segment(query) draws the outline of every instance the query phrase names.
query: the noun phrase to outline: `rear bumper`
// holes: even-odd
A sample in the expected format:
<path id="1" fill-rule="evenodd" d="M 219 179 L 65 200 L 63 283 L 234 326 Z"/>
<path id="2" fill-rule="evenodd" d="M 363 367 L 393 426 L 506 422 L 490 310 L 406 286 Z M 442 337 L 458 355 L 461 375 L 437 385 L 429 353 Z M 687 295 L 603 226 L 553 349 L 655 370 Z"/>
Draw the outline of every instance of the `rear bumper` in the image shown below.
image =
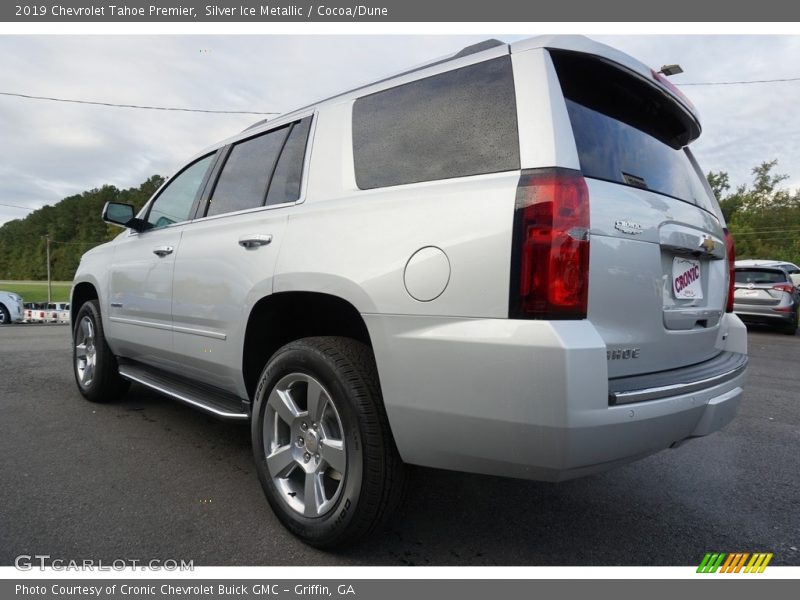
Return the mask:
<path id="1" fill-rule="evenodd" d="M 791 310 L 791 307 L 778 307 L 785 309 L 780 311 L 774 309 L 777 307 L 762 307 L 746 305 L 734 305 L 734 311 L 742 320 L 746 322 L 777 325 L 783 323 L 793 323 L 797 310 Z"/>
<path id="2" fill-rule="evenodd" d="M 607 374 L 605 344 L 589 321 L 555 322 L 364 315 L 374 344 L 386 407 L 397 446 L 405 461 L 425 466 L 532 479 L 556 481 L 602 471 L 674 445 L 689 438 L 706 435 L 726 425 L 736 413 L 746 375 L 744 367 L 710 384 L 631 404 L 609 405 L 609 380 Z M 746 332 L 739 318 L 726 314 L 720 327 L 718 349 L 740 355 L 746 354 Z"/>

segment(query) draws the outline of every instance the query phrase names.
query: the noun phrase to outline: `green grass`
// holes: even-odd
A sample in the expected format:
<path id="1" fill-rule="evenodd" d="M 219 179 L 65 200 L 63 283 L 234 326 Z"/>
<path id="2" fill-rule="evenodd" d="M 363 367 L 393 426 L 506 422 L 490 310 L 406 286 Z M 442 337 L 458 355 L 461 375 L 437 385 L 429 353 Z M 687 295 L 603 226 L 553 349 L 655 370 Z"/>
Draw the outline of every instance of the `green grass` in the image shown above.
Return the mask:
<path id="1" fill-rule="evenodd" d="M 48 296 L 47 281 L 0 281 L 0 290 L 16 293 L 22 297 L 24 302 L 47 302 Z M 52 302 L 68 302 L 70 292 L 71 282 L 55 281 L 52 284 Z"/>

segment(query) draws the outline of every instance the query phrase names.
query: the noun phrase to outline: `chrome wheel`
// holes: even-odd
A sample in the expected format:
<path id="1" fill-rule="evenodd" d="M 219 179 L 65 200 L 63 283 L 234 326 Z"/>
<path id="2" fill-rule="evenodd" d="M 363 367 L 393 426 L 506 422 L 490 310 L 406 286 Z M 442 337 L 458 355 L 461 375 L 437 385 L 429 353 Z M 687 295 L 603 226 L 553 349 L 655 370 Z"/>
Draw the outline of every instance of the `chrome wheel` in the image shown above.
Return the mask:
<path id="1" fill-rule="evenodd" d="M 84 316 L 77 327 L 75 335 L 75 367 L 79 382 L 82 386 L 87 387 L 91 384 L 94 377 L 96 365 L 95 329 L 94 324 L 90 317 Z"/>
<path id="2" fill-rule="evenodd" d="M 277 382 L 266 401 L 263 423 L 263 441 L 268 473 L 280 496 L 291 509 L 306 517 L 319 517 L 330 511 L 341 493 L 347 469 L 347 460 L 342 423 L 339 413 L 329 393 L 317 380 L 303 373 L 290 373 Z"/>

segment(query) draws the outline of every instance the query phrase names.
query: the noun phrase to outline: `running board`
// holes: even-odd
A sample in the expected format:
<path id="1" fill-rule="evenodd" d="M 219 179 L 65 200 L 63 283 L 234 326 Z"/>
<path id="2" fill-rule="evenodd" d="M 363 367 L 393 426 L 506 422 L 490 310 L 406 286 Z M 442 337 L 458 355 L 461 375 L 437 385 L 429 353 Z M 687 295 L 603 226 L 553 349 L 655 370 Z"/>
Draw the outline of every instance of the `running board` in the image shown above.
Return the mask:
<path id="1" fill-rule="evenodd" d="M 142 366 L 138 364 L 124 363 L 119 365 L 119 373 L 123 378 L 136 382 L 219 418 L 229 420 L 247 420 L 249 416 L 245 408 L 246 404 L 241 398 L 209 387 L 196 384 L 158 370 Z"/>

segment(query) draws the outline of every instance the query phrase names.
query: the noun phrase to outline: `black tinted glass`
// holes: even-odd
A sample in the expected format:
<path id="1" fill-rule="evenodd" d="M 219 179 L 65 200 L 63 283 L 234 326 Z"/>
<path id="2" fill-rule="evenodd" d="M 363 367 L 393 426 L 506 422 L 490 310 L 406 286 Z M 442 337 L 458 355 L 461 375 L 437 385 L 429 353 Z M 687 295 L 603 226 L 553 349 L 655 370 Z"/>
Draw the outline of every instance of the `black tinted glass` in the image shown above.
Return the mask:
<path id="1" fill-rule="evenodd" d="M 204 180 L 205 175 L 216 155 L 212 154 L 195 162 L 173 178 L 155 200 L 149 212 L 147 220 L 149 224 L 156 228 L 188 220 L 194 201 L 198 194 L 200 186 Z"/>
<path id="2" fill-rule="evenodd" d="M 568 99 L 567 106 L 582 170 L 585 176 L 643 188 L 697 204 L 710 210 L 708 195 L 685 150 L 673 148 L 635 127 Z"/>
<path id="3" fill-rule="evenodd" d="M 230 153 L 219 177 L 206 214 L 210 216 L 263 206 L 267 191 L 268 184 L 289 128 L 285 127 L 235 144 Z"/>
<path id="4" fill-rule="evenodd" d="M 787 282 L 787 275 L 782 271 L 778 270 L 756 269 L 736 269 L 735 274 L 735 282 L 741 284 L 762 284 L 783 283 Z"/>
<path id="5" fill-rule="evenodd" d="M 358 187 L 364 189 L 519 169 L 519 152 L 514 85 L 510 57 L 501 57 L 382 91 L 356 100 L 353 110 L 353 137 L 355 172 Z"/>
<path id="6" fill-rule="evenodd" d="M 297 123 L 293 126 L 287 140 L 271 181 L 267 198 L 266 205 L 272 205 L 295 201 L 299 198 L 305 152 L 311 121 L 311 116 Z"/>

